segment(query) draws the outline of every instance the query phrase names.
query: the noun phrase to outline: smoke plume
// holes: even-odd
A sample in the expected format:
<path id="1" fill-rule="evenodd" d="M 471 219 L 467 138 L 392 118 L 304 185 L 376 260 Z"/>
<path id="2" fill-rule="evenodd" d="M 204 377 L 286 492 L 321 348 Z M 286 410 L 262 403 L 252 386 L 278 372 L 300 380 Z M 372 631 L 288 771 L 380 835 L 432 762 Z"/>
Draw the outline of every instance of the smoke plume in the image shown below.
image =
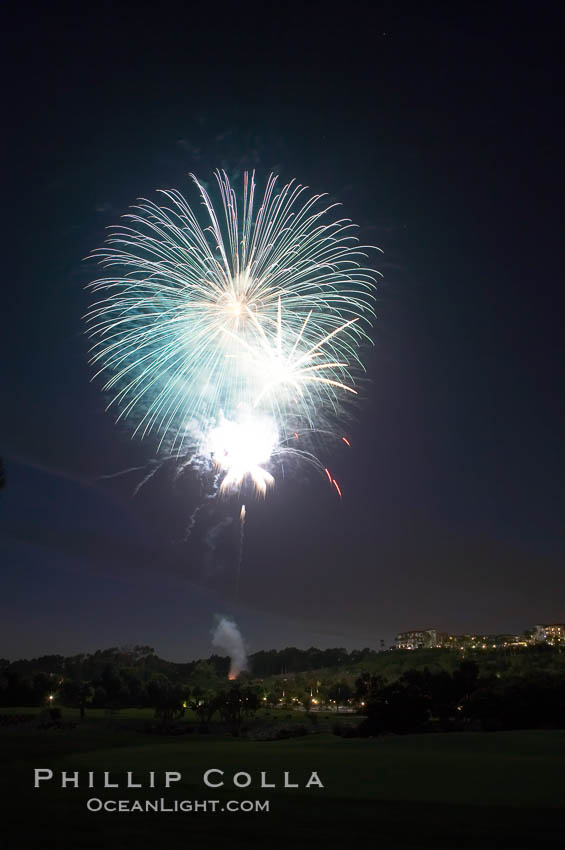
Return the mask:
<path id="1" fill-rule="evenodd" d="M 229 679 L 235 679 L 239 675 L 241 671 L 247 669 L 247 656 L 243 640 L 235 621 L 226 617 L 221 617 L 217 625 L 212 634 L 212 645 L 216 648 L 223 651 L 229 655 L 231 661 L 229 675 Z"/>

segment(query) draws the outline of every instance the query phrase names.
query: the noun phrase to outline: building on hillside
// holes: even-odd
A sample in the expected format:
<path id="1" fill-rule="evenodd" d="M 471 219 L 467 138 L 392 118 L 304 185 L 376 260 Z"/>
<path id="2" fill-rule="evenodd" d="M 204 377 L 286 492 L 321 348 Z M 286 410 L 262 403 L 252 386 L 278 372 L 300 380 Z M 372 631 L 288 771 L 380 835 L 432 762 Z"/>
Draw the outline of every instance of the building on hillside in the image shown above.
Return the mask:
<path id="1" fill-rule="evenodd" d="M 522 635 L 518 635 L 502 633 L 494 634 L 464 634 L 454 635 L 434 629 L 412 630 L 402 632 L 396 635 L 394 648 L 408 650 L 438 648 L 449 648 L 459 650 L 499 649 L 514 647 L 523 647 L 533 644 L 565 645 L 565 624 L 537 624 Z"/>
<path id="2" fill-rule="evenodd" d="M 565 624 L 548 624 L 540 625 L 538 624 L 533 627 L 533 638 L 534 642 L 539 643 L 558 644 L 565 643 Z"/>
<path id="3" fill-rule="evenodd" d="M 426 629 L 424 630 L 415 630 L 403 632 L 398 634 L 395 639 L 395 647 L 398 649 L 407 649 L 409 650 L 427 648 L 437 648 L 448 645 L 449 637 L 447 633 L 439 631 L 435 629 Z"/>
<path id="4" fill-rule="evenodd" d="M 449 643 L 450 646 L 457 649 L 494 649 L 515 646 L 527 646 L 527 640 L 519 635 L 505 634 L 463 634 L 450 636 Z"/>
<path id="5" fill-rule="evenodd" d="M 508 634 L 465 634 L 455 635 L 439 631 L 435 629 L 413 630 L 400 633 L 395 638 L 395 649 L 449 648 L 456 650 L 479 649 L 497 649 L 516 646 L 525 646 L 529 643 L 524 636 Z M 565 625 L 563 631 L 563 639 L 565 643 Z M 541 641 L 547 638 L 540 638 Z"/>

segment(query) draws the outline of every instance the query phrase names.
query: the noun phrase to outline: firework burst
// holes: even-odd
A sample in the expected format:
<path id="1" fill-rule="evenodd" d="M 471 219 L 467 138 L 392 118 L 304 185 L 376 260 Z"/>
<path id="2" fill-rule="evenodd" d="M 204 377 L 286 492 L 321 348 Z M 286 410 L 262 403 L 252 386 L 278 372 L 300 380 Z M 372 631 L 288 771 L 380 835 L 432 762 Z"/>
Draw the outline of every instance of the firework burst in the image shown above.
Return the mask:
<path id="1" fill-rule="evenodd" d="M 225 474 L 222 488 L 237 487 L 248 474 L 262 493 L 273 481 L 264 466 L 297 426 L 312 428 L 326 410 L 338 416 L 342 397 L 356 394 L 354 373 L 362 369 L 360 352 L 372 325 L 375 272 L 364 266 L 367 250 L 358 244 L 351 221 L 332 217 L 335 205 L 323 204 L 324 195 L 305 196 L 306 188 L 292 181 L 278 190 L 276 176 L 269 176 L 263 197 L 257 202 L 254 175 L 245 174 L 240 207 L 225 172 L 215 172 L 221 200 L 217 211 L 204 185 L 191 175 L 200 195 L 201 215 L 197 215 L 177 190 L 161 191 L 161 205 L 143 199 L 124 218 L 125 223 L 111 229 L 106 244 L 91 255 L 105 268 L 105 276 L 89 284 L 97 298 L 86 316 L 92 342 L 91 361 L 118 416 L 132 421 L 135 434 L 157 433 L 159 444 L 179 454 L 199 446 Z"/>

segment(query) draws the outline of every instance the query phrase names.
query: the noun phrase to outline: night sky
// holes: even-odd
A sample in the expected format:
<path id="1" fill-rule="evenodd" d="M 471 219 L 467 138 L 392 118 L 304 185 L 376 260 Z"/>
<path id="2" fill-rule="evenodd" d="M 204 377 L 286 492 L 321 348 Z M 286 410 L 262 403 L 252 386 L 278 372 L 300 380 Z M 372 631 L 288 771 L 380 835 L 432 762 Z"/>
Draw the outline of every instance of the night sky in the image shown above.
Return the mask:
<path id="1" fill-rule="evenodd" d="M 453 631 L 521 631 L 535 622 L 565 621 L 563 267 L 563 73 L 559 4 L 419 4 L 344 3 L 338 14 L 323 3 L 141 4 L 106 3 L 39 12 L 28 6 L 5 22 L 4 226 L 2 325 L 1 441 L 7 484 L 0 497 L 0 655 L 12 658 L 58 652 L 68 654 L 128 643 L 151 644 L 163 657 L 178 660 L 209 655 L 214 613 L 234 614 L 252 651 L 285 645 L 377 647 L 400 630 L 427 626 Z M 234 600 L 237 545 L 236 502 L 206 505 L 189 541 L 183 540 L 189 514 L 202 496 L 197 479 L 176 482 L 166 466 L 136 497 L 131 496 L 144 471 L 110 479 L 101 476 L 150 462 L 156 445 L 131 440 L 127 425 L 116 425 L 98 385 L 91 383 L 82 317 L 90 300 L 83 287 L 96 273 L 83 259 L 136 198 L 171 186 L 190 194 L 189 170 L 208 180 L 219 165 L 237 181 L 245 168 L 255 168 L 260 183 L 272 169 L 342 202 L 344 214 L 360 224 L 362 239 L 382 247 L 374 345 L 367 361 L 371 382 L 346 431 L 353 447 L 340 446 L 325 456 L 345 492 L 343 501 L 305 468 L 285 477 L 265 503 L 249 502 L 239 601 Z"/>

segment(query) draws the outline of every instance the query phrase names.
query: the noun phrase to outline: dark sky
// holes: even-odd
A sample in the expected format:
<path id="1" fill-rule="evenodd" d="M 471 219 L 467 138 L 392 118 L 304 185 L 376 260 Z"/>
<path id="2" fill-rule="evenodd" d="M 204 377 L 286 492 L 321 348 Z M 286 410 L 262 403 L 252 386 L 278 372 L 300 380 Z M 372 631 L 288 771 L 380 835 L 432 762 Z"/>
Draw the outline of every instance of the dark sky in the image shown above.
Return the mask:
<path id="1" fill-rule="evenodd" d="M 4 168 L 1 433 L 7 485 L 0 498 L 1 568 L 0 655 L 10 657 L 86 651 L 123 643 L 149 643 L 171 660 L 209 654 L 214 613 L 234 614 L 252 650 L 289 645 L 375 647 L 401 629 L 432 626 L 454 631 L 520 631 L 534 622 L 565 620 L 563 267 L 563 73 L 559 4 L 344 4 L 338 12 L 323 3 L 126 4 L 110 2 L 39 11 L 28 5 L 6 20 Z M 134 200 L 164 186 L 190 193 L 189 170 L 207 179 L 218 165 L 237 178 L 246 167 L 294 178 L 341 201 L 365 239 L 382 248 L 374 348 L 369 357 L 370 388 L 348 429 L 352 449 L 340 448 L 325 458 L 343 485 L 343 501 L 304 469 L 284 479 L 264 504 L 250 503 L 239 600 L 234 602 L 237 532 L 233 504 L 208 504 L 201 513 L 190 541 L 182 537 L 198 495 L 199 481 L 175 481 L 166 467 L 134 498 L 132 492 L 144 471 L 109 480 L 100 476 L 150 462 L 155 446 L 131 441 L 127 426 L 116 426 L 90 376 L 81 317 L 89 302 L 83 288 L 92 273 L 82 259 Z"/>

